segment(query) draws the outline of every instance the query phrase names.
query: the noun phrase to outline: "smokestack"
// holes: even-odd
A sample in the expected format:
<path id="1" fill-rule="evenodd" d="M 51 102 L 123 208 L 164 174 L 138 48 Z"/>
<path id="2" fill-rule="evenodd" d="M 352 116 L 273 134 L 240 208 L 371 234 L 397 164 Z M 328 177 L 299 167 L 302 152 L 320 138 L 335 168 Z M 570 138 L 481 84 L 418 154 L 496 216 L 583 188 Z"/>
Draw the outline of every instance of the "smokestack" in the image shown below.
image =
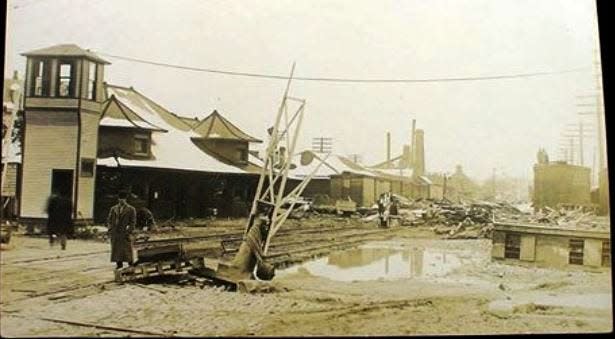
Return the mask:
<path id="1" fill-rule="evenodd" d="M 412 168 L 414 161 L 415 155 L 414 150 L 415 146 L 415 137 L 416 123 L 416 119 L 413 119 L 412 122 L 411 138 L 410 143 L 410 152 L 408 160 L 408 164 L 409 168 Z"/>
<path id="2" fill-rule="evenodd" d="M 403 163 L 400 163 L 400 168 L 411 168 L 411 156 L 410 145 L 403 145 L 403 152 L 402 150 L 403 158 Z"/>
<path id="3" fill-rule="evenodd" d="M 387 167 L 390 167 L 391 155 L 391 137 L 390 132 L 387 132 L 386 149 L 387 155 L 386 153 Z"/>
<path id="4" fill-rule="evenodd" d="M 413 149 L 414 149 L 414 158 L 413 162 L 414 166 L 414 175 L 421 176 L 425 174 L 425 167 L 424 144 L 424 131 L 421 129 L 417 129 L 415 132 L 415 141 Z"/>

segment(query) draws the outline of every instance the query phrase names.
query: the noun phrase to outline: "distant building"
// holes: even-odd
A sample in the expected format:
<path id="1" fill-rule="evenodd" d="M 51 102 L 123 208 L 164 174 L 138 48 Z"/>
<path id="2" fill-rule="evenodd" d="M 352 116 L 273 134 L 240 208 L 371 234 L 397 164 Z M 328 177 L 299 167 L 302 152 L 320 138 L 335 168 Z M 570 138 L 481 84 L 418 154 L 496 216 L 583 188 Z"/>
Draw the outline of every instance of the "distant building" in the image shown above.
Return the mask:
<path id="1" fill-rule="evenodd" d="M 323 156 L 308 150 L 301 153 L 293 161 L 293 169 L 291 173 L 292 178 L 299 180 L 308 176 L 323 159 L 324 163 L 318 169 L 304 192 L 304 196 L 314 196 L 318 194 L 328 195 L 334 201 L 341 199 L 350 199 L 356 202 L 358 206 L 370 207 L 376 202 L 380 194 L 389 192 L 410 198 L 421 197 L 428 198 L 431 181 L 425 177 L 413 177 L 411 169 L 377 169 L 364 167 L 343 156 L 332 154 L 325 159 Z"/>
<path id="2" fill-rule="evenodd" d="M 557 162 L 539 163 L 534 166 L 533 204 L 535 209 L 540 209 L 544 207 L 557 208 L 562 205 L 569 206 L 592 206 L 591 202 L 590 187 L 590 178 L 591 172 L 591 168 L 567 164 L 566 162 L 556 161 Z"/>

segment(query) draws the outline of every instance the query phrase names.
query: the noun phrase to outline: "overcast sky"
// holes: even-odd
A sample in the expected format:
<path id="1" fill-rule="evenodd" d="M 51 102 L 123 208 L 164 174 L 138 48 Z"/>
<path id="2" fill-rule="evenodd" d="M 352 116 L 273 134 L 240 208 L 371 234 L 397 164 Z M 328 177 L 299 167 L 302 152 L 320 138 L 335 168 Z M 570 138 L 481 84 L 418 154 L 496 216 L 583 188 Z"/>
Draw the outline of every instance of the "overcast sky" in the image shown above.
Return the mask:
<path id="1" fill-rule="evenodd" d="M 595 2 L 587 0 L 473 0 L 438 1 L 244 0 L 238 1 L 192 0 L 10 0 L 5 73 L 16 69 L 23 73 L 25 60 L 19 53 L 60 43 L 72 43 L 100 52 L 180 65 L 227 70 L 286 75 L 295 60 L 297 76 L 322 77 L 411 79 L 485 76 L 557 71 L 585 68 L 581 71 L 534 77 L 483 81 L 376 84 L 293 82 L 291 95 L 307 99 L 307 109 L 299 147 L 309 148 L 313 137 L 334 137 L 334 152 L 344 155 L 358 152 L 369 165 L 386 159 L 386 131 L 391 131 L 393 157 L 401 152 L 402 144 L 409 142 L 412 118 L 424 130 L 427 168 L 428 172 L 453 172 L 455 164 L 461 164 L 468 175 L 481 179 L 490 176 L 494 167 L 500 175 L 530 177 L 538 148 L 545 147 L 552 158 L 557 158 L 560 135 L 566 124 L 578 122 L 578 95 L 595 94 L 592 60 L 595 43 Z M 258 79 L 178 70 L 124 61 L 109 57 L 105 80 L 112 84 L 131 86 L 178 114 L 203 117 L 216 109 L 250 134 L 265 139 L 267 127 L 271 126 L 285 84 L 283 80 Z M 591 164 L 593 143 L 588 143 L 584 163 Z"/>

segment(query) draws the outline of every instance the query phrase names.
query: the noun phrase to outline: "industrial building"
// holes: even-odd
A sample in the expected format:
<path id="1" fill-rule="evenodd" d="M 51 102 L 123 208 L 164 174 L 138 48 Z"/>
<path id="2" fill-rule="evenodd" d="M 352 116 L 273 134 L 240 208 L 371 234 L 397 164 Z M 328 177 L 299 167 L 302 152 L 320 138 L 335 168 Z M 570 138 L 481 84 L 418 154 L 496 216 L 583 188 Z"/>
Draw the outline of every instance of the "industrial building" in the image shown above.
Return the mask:
<path id="1" fill-rule="evenodd" d="M 533 205 L 536 211 L 545 207 L 556 208 L 563 206 L 570 206 L 595 207 L 591 202 L 591 168 L 569 164 L 564 161 L 556 161 L 552 162 L 545 156 L 539 156 L 538 163 L 534 165 Z"/>

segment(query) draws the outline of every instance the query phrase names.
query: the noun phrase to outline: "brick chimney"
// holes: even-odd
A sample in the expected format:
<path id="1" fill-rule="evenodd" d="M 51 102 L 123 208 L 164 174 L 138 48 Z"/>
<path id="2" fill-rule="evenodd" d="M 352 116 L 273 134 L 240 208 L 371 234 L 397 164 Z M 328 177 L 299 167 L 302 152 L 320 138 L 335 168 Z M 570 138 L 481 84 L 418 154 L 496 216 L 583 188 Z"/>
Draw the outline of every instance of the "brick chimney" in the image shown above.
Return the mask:
<path id="1" fill-rule="evenodd" d="M 414 157 L 413 161 L 414 169 L 414 176 L 421 176 L 425 174 L 425 167 L 424 144 L 424 132 L 422 129 L 418 129 L 415 131 L 414 144 L 413 143 Z"/>

